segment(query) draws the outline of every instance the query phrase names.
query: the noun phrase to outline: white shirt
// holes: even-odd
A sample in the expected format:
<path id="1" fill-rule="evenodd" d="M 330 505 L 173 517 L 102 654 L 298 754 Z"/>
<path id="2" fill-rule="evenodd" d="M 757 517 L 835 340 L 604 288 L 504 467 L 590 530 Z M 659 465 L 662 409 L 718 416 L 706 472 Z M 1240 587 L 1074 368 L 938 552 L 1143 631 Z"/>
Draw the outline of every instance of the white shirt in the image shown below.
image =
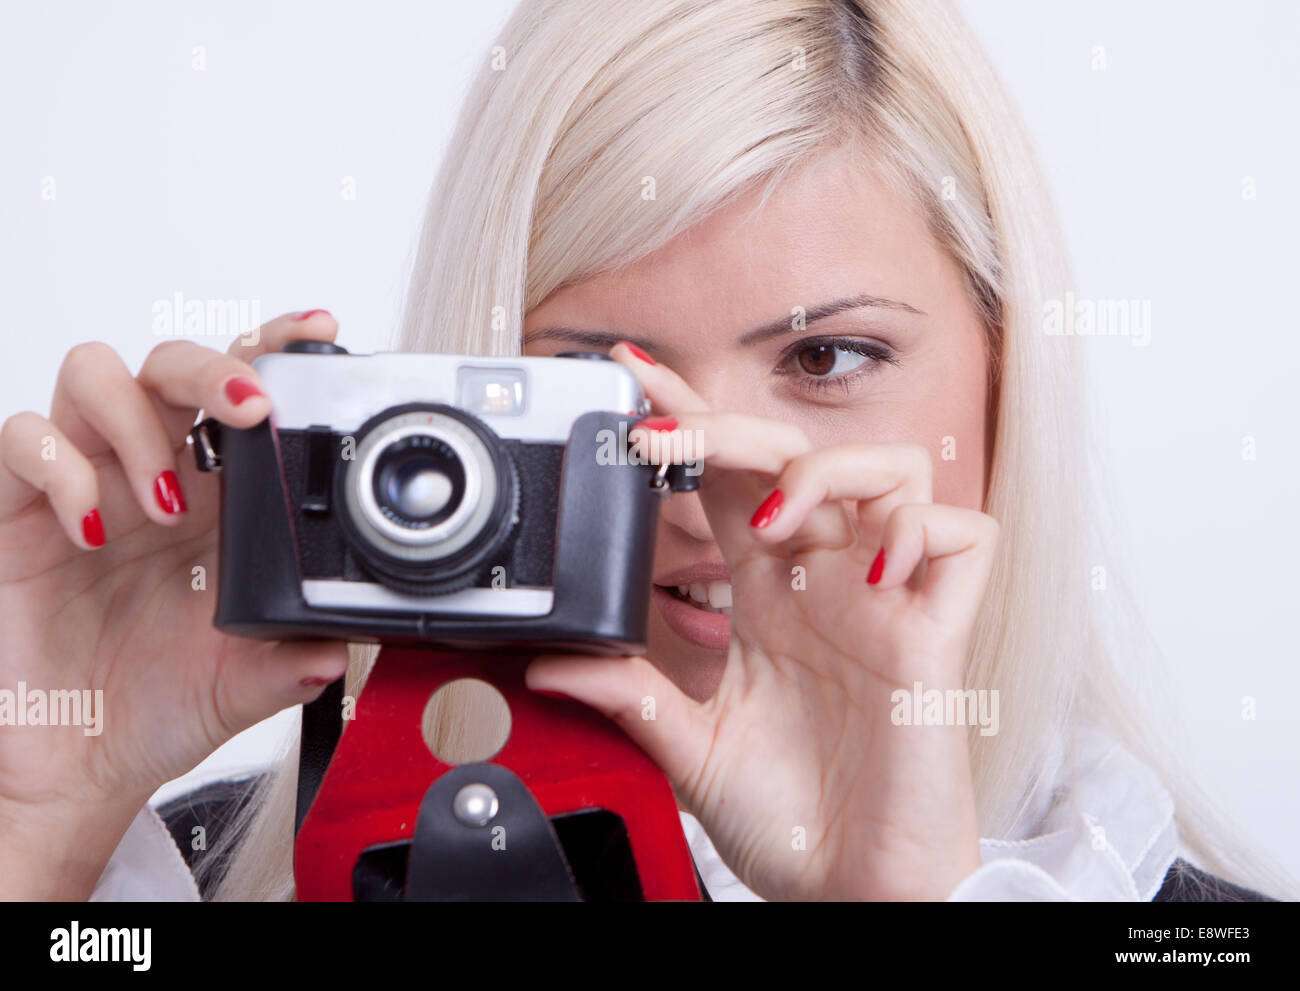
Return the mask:
<path id="1" fill-rule="evenodd" d="M 956 886 L 948 901 L 1151 901 L 1179 851 L 1173 801 L 1155 774 L 1112 740 L 1092 731 L 1081 731 L 1074 775 L 1068 773 L 1059 742 L 1049 763 L 1052 786 L 1038 788 L 1024 818 L 1030 825 L 1010 837 L 980 840 L 982 865 Z M 146 806 L 132 823 L 109 862 L 92 895 L 91 901 L 199 901 L 199 889 L 164 824 L 152 807 Z M 763 901 L 736 878 L 722 861 L 699 822 L 689 813 L 679 812 L 684 832 L 707 892 L 714 901 Z"/>
<path id="2" fill-rule="evenodd" d="M 1096 732 L 1081 730 L 1073 775 L 1066 766 L 1064 748 L 1058 739 L 1047 765 L 1049 769 L 1022 818 L 1028 825 L 1016 835 L 998 839 L 980 839 L 981 866 L 956 886 L 947 901 L 1149 901 L 1157 894 L 1174 859 L 1179 855 L 1173 800 L 1154 773 L 1111 739 Z M 714 901 L 763 901 L 736 878 L 724 864 L 696 819 L 682 812 L 683 825 L 704 884 Z"/>

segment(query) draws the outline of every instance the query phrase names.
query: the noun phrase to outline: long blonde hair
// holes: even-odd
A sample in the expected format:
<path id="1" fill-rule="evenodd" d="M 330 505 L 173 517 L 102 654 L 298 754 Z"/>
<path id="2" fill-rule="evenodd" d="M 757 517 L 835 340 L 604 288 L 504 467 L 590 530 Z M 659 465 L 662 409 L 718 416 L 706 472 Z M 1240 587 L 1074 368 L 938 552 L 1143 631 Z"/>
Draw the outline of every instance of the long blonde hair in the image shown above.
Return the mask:
<path id="1" fill-rule="evenodd" d="M 1290 898 L 1296 890 L 1283 871 L 1234 850 L 1219 816 L 1183 772 L 1125 680 L 1142 654 L 1133 625 L 1123 626 L 1124 672 L 1117 667 L 1099 605 L 1124 616 L 1116 583 L 1102 596 L 1089 586 L 1090 565 L 1105 544 L 1090 482 L 1095 467 L 1087 434 L 1080 338 L 1046 336 L 1041 329 L 1043 306 L 1072 288 L 1061 233 L 1020 117 L 962 17 L 945 0 L 531 0 L 518 7 L 473 85 L 429 200 L 399 343 L 404 350 L 518 355 L 524 315 L 559 287 L 645 256 L 743 192 L 778 181 L 825 152 L 848 143 L 869 150 L 871 166 L 911 195 L 929 219 L 933 234 L 961 266 L 973 304 L 989 329 L 996 425 L 985 510 L 1004 523 L 1001 550 L 969 653 L 968 687 L 997 687 L 1005 720 L 995 736 L 969 736 L 981 836 L 1001 837 L 1026 827 L 1025 811 L 1044 781 L 1049 744 L 1077 720 L 1096 722 L 1157 773 L 1174 798 L 1182 847 L 1199 865 L 1229 880 Z M 292 898 L 291 845 L 297 750 L 294 745 L 262 786 L 231 834 L 210 851 L 202 873 L 232 848 L 234 855 L 216 898 Z M 374 648 L 354 647 L 346 692 L 358 693 L 375 655 Z M 471 722 L 467 699 L 452 697 L 443 726 Z"/>

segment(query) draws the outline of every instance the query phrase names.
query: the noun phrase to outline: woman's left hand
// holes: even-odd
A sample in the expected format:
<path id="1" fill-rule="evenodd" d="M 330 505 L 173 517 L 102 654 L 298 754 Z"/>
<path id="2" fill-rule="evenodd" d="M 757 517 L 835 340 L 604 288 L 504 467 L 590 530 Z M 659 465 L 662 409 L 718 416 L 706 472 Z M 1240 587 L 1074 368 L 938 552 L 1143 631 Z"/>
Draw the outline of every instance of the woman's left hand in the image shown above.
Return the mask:
<path id="1" fill-rule="evenodd" d="M 963 689 L 968 642 L 989 576 L 1000 527 L 981 511 L 933 504 L 931 455 L 919 445 L 857 443 L 814 450 L 801 430 L 783 422 L 713 411 L 669 368 L 640 361 L 622 344 L 612 354 L 637 376 L 659 415 L 677 420 L 675 431 L 632 431 L 639 452 L 654 461 L 701 457 L 707 466 L 699 493 L 715 539 L 731 574 L 734 600 L 727 664 L 716 695 L 702 704 L 691 699 L 644 657 L 618 659 L 553 655 L 533 661 L 525 677 L 530 688 L 562 692 L 609 716 L 663 768 L 682 806 L 697 817 L 726 864 L 746 886 L 767 900 L 942 900 L 981 863 L 966 725 L 895 725 L 900 689 L 911 712 L 913 691 Z M 642 719 L 644 697 L 654 698 L 654 719 Z"/>

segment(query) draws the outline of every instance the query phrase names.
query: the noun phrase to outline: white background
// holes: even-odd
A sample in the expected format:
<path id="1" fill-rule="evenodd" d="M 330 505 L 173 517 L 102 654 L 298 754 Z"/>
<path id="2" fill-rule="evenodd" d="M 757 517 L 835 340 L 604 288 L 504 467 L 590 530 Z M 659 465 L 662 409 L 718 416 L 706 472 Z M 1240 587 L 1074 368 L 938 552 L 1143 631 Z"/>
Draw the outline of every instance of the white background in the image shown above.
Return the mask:
<path id="1" fill-rule="evenodd" d="M 1026 114 L 1065 223 L 1080 296 L 1151 300 L 1153 329 L 1146 348 L 1121 337 L 1089 341 L 1097 422 L 1128 529 L 1102 561 L 1133 584 L 1172 674 L 1161 692 L 1187 723 L 1187 755 L 1201 782 L 1242 822 L 1247 840 L 1299 872 L 1300 750 L 1292 708 L 1300 698 L 1295 567 L 1300 559 L 1297 369 L 1300 357 L 1294 299 L 1300 153 L 1296 137 L 1300 6 L 1281 0 L 1244 2 L 961 0 L 965 11 Z M 513 5 L 509 0 L 423 2 L 13 3 L 6 0 L 0 62 L 0 418 L 28 407 L 45 413 L 61 355 L 79 340 L 106 339 L 136 368 L 153 345 L 152 306 L 173 296 L 256 300 L 264 319 L 285 311 L 323 306 L 342 320 L 342 343 L 357 351 L 386 347 L 397 318 L 425 196 L 469 81 Z M 161 796 L 238 767 L 263 765 L 298 725 L 292 710 L 240 736 Z M 1257 719 L 1241 718 L 1245 695 L 1257 702 Z M 1255 438 L 1256 460 L 1242 460 L 1246 437 Z M 345 176 L 355 181 L 356 200 L 341 197 Z M 56 182 L 54 201 L 41 198 L 46 176 Z M 1254 179 L 1256 199 L 1242 198 L 1246 176 Z M 191 68 L 199 46 L 207 69 Z"/>

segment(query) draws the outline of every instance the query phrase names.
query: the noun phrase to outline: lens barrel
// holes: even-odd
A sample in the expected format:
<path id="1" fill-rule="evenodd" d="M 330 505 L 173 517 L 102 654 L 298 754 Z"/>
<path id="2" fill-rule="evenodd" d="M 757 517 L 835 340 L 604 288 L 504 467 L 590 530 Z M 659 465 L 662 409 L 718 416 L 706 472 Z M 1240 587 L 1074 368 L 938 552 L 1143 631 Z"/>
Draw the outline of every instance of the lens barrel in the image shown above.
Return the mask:
<path id="1" fill-rule="evenodd" d="M 502 556 L 517 520 L 519 489 L 515 467 L 499 436 L 478 418 L 458 408 L 441 404 L 409 404 L 386 409 L 362 425 L 355 435 L 354 456 L 336 476 L 340 524 L 345 539 L 363 566 L 385 585 L 410 594 L 442 594 L 472 585 L 484 566 Z"/>

